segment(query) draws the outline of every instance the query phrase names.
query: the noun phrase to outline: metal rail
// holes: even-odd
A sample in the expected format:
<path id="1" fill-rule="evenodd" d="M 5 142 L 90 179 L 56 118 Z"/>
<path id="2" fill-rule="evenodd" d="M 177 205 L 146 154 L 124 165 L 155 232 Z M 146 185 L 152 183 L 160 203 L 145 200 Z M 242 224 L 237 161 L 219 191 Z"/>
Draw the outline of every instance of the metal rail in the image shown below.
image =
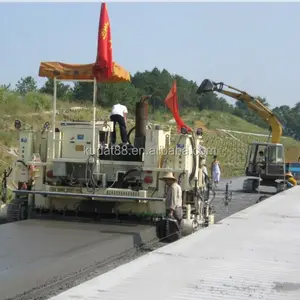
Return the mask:
<path id="1" fill-rule="evenodd" d="M 87 194 L 77 193 L 57 192 L 46 191 L 26 190 L 13 190 L 13 193 L 29 195 L 34 195 L 38 194 L 39 195 L 43 195 L 44 197 L 49 196 L 64 196 L 75 197 L 101 199 L 107 199 L 119 201 L 125 200 L 130 201 L 146 200 L 149 201 L 157 201 L 162 202 L 166 200 L 164 198 L 152 197 L 129 196 L 108 195 Z"/>

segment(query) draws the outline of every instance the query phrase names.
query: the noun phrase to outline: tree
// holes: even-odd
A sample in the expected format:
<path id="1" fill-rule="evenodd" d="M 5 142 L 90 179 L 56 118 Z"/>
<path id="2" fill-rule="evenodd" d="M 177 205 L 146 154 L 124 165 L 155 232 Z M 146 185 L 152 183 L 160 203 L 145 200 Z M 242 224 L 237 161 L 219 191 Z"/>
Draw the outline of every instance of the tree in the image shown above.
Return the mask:
<path id="1" fill-rule="evenodd" d="M 127 82 L 122 82 L 120 83 L 113 83 L 101 84 L 101 83 L 97 85 L 97 103 L 104 107 L 111 107 L 115 103 L 120 103 L 124 104 L 129 108 L 133 108 L 134 104 L 143 93 L 132 84 Z M 73 100 L 80 101 L 87 101 L 91 102 L 93 99 L 93 84 L 85 82 L 76 82 L 72 91 L 73 93 Z"/>
<path id="2" fill-rule="evenodd" d="M 138 72 L 132 77 L 132 82 L 133 86 L 138 89 L 145 95 L 152 95 L 151 99 L 150 104 L 154 109 L 161 109 L 165 107 L 164 102 L 165 98 L 169 92 L 172 86 L 174 79 L 170 73 L 166 70 L 159 71 L 158 68 L 154 68 L 152 71 Z"/>
<path id="3" fill-rule="evenodd" d="M 24 95 L 27 93 L 32 92 L 37 90 L 37 84 L 33 77 L 29 76 L 20 79 L 16 85 L 16 91 L 23 95 Z"/>
<path id="4" fill-rule="evenodd" d="M 78 101 L 92 101 L 93 99 L 93 83 L 89 82 L 75 82 L 72 91 L 72 99 Z"/>
<path id="5" fill-rule="evenodd" d="M 7 84 L 2 84 L 1 86 L 0 84 L 0 89 L 7 92 L 8 91 L 10 91 L 11 85 L 12 84 L 5 85 Z"/>
<path id="6" fill-rule="evenodd" d="M 56 82 L 57 90 L 57 98 L 61 99 L 62 100 L 70 100 L 72 97 L 73 96 L 72 91 L 69 85 L 66 85 L 59 81 Z M 54 80 L 50 78 L 45 82 L 45 83 L 43 87 L 40 90 L 41 93 L 44 93 L 52 95 L 54 94 Z"/>
<path id="7" fill-rule="evenodd" d="M 125 83 L 103 84 L 101 85 L 98 91 L 99 93 L 98 103 L 102 106 L 105 107 L 110 107 L 115 103 L 121 103 L 126 105 L 129 109 L 133 109 L 135 104 L 143 93 L 133 85 L 131 83 L 123 82 Z"/>
<path id="8" fill-rule="evenodd" d="M 150 102 L 150 111 L 155 112 L 166 111 L 164 101 L 172 86 L 174 79 L 177 83 L 178 99 L 179 110 L 187 111 L 204 110 L 206 109 L 231 113 L 263 128 L 269 128 L 268 124 L 254 112 L 248 108 L 246 104 L 242 101 L 236 101 L 234 105 L 230 105 L 223 97 L 219 97 L 216 93 L 207 93 L 200 97 L 196 92 L 198 87 L 196 82 L 187 79 L 177 74 L 172 74 L 166 69 L 160 70 L 156 67 L 149 71 L 138 72 L 132 76 L 131 82 L 100 84 L 97 85 L 97 103 L 104 107 L 110 107 L 116 102 L 122 103 L 128 107 L 130 111 L 134 111 L 135 103 L 139 100 L 142 95 L 152 95 Z M 276 107 L 272 110 L 275 115 L 282 124 L 284 134 L 290 136 L 300 139 L 300 101 L 293 108 L 286 105 Z M 81 101 L 83 104 L 87 101 L 92 102 L 93 96 L 93 83 L 81 82 L 75 82 L 73 88 L 60 82 L 57 82 L 57 95 L 59 99 Z M 36 83 L 32 77 L 28 76 L 20 80 L 16 86 L 17 91 L 24 95 L 25 94 L 36 90 Z M 40 91 L 44 93 L 53 95 L 53 79 L 48 79 Z M 270 106 L 265 98 L 257 97 L 261 103 L 268 107 Z M 0 91 L 9 91 L 9 86 L 1 85 Z"/>

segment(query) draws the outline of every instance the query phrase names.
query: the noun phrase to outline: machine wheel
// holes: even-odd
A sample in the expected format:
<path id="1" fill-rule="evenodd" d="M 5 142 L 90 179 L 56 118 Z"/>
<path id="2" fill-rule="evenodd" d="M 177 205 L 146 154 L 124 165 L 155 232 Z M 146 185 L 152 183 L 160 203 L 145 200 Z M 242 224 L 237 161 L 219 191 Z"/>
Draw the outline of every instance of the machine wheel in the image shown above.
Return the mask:
<path id="1" fill-rule="evenodd" d="M 182 219 L 180 224 L 180 228 L 181 236 L 187 236 L 195 232 L 198 226 L 198 223 L 193 219 Z"/>
<path id="2" fill-rule="evenodd" d="M 15 198 L 8 204 L 7 209 L 7 221 L 10 222 L 14 222 L 18 221 L 25 220 L 27 219 L 28 211 L 27 206 L 28 208 L 27 202 L 27 198 Z"/>

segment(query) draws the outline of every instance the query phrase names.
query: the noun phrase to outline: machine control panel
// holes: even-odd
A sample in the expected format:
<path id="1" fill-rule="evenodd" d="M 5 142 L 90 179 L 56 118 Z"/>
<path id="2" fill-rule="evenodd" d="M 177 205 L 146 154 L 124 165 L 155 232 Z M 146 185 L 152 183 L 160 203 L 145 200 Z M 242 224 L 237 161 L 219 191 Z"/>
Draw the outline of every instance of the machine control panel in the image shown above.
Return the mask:
<path id="1" fill-rule="evenodd" d="M 92 153 L 92 149 L 93 133 L 91 128 L 80 128 L 65 127 L 63 130 L 62 153 L 61 158 L 72 158 L 79 159 L 87 157 Z M 99 148 L 99 139 L 97 138 L 99 135 L 99 130 L 96 130 L 96 147 Z"/>
<path id="2" fill-rule="evenodd" d="M 90 123 L 87 124 L 78 122 L 80 123 L 68 124 L 63 124 L 62 129 L 61 158 L 76 159 L 82 159 L 86 158 L 93 153 L 92 149 L 93 145 L 93 129 Z M 101 133 L 109 134 L 114 123 L 110 122 L 104 123 L 103 122 L 100 124 L 96 124 L 95 131 L 95 137 L 96 149 L 99 149 L 100 145 Z"/>
<path id="3" fill-rule="evenodd" d="M 20 148 L 19 159 L 25 162 L 26 163 L 31 160 L 33 148 L 33 143 L 32 132 L 28 131 L 21 131 L 19 135 L 19 142 Z"/>

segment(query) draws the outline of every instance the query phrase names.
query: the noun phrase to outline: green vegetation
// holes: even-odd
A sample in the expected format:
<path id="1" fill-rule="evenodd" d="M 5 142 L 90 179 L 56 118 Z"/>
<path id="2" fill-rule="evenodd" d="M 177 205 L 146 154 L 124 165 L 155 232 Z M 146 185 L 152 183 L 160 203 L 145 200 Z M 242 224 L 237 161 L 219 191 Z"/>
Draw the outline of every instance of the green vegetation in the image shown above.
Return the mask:
<path id="1" fill-rule="evenodd" d="M 225 99 L 217 97 L 216 93 L 207 94 L 200 98 L 196 93 L 197 84 L 178 75 L 171 75 L 168 71 L 155 68 L 151 71 L 139 72 L 134 75 L 131 83 L 109 84 L 99 84 L 97 101 L 98 105 L 97 119 L 108 119 L 111 106 L 115 102 L 120 102 L 127 105 L 131 113 L 129 115 L 130 123 L 134 124 L 134 103 L 143 95 L 152 95 L 149 108 L 149 120 L 164 124 L 171 124 L 172 116 L 163 103 L 172 85 L 173 80 L 176 79 L 177 83 L 180 113 L 182 117 L 189 126 L 200 126 L 204 128 L 204 145 L 211 150 L 211 155 L 216 151 L 222 164 L 224 177 L 234 176 L 243 174 L 248 143 L 255 141 L 266 141 L 266 137 L 230 132 L 226 133 L 218 129 L 253 133 L 268 134 L 267 125 L 257 116 L 246 109 L 242 103 L 237 102 L 235 106 L 228 104 Z M 19 119 L 26 125 L 41 128 L 46 121 L 51 122 L 51 117 L 53 86 L 53 80 L 48 80 L 42 88 L 38 89 L 35 80 L 31 77 L 21 78 L 14 89 L 9 85 L 0 85 L 0 108 L 1 112 L 0 127 L 0 173 L 16 158 L 7 152 L 12 148 L 17 146 L 17 135 L 14 129 L 14 120 Z M 57 120 L 90 120 L 92 116 L 91 104 L 92 104 L 93 87 L 92 83 L 75 83 L 73 87 L 59 83 L 57 91 L 59 99 L 57 106 L 58 113 Z M 282 121 L 286 123 L 285 134 L 297 138 L 294 132 L 300 132 L 300 103 L 297 103 L 294 108 L 283 106 L 273 109 Z M 286 147 L 299 147 L 299 143 L 290 137 L 282 140 Z M 77 111 L 70 108 L 79 106 L 85 109 Z M 208 157 L 208 167 L 212 157 Z M 261 99 L 266 104 L 266 99 Z"/>
<path id="2" fill-rule="evenodd" d="M 186 112 L 186 115 L 183 115 L 183 118 L 186 123 L 190 125 L 199 120 L 203 122 L 208 129 L 221 129 L 234 130 L 238 131 L 255 133 L 268 134 L 267 130 L 256 125 L 250 123 L 238 117 L 227 112 L 216 111 L 210 110 L 204 110 L 190 113 Z"/>
<path id="3" fill-rule="evenodd" d="M 240 176 L 244 174 L 246 158 L 248 146 L 251 142 L 265 142 L 268 138 L 263 136 L 258 136 L 233 132 L 226 133 L 224 132 L 216 134 L 206 132 L 204 135 L 204 145 L 208 147 L 209 149 L 216 150 L 216 154 L 217 154 L 222 166 L 222 176 L 227 177 Z M 300 143 L 290 138 L 282 138 L 282 143 L 285 147 L 286 151 L 292 147 L 300 147 Z M 212 159 L 213 151 L 210 151 L 209 164 Z"/>

